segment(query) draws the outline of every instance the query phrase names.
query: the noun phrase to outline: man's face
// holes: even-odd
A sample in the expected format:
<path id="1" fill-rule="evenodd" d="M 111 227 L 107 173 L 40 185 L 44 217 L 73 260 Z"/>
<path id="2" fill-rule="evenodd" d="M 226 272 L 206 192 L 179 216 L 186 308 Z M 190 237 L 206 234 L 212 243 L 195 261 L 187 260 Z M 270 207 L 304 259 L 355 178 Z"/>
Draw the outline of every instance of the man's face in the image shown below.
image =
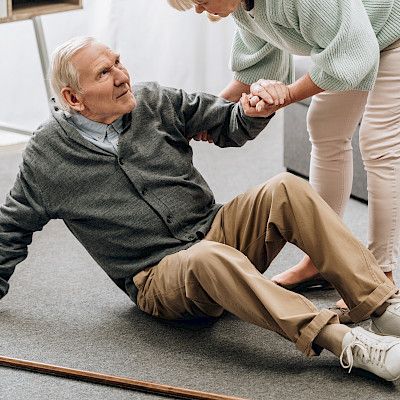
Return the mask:
<path id="1" fill-rule="evenodd" d="M 204 10 L 211 14 L 217 15 L 221 17 L 226 17 L 237 9 L 240 4 L 241 0 L 195 0 L 195 9 L 197 13 L 202 13 Z"/>
<path id="2" fill-rule="evenodd" d="M 136 101 L 131 88 L 129 73 L 121 63 L 119 56 L 106 46 L 98 43 L 94 43 L 78 52 L 71 60 L 75 66 L 79 75 L 80 91 L 82 92 L 75 95 L 78 102 L 76 110 L 86 117 L 92 120 L 108 124 L 113 122 L 121 116 L 131 111 L 136 105 Z"/>

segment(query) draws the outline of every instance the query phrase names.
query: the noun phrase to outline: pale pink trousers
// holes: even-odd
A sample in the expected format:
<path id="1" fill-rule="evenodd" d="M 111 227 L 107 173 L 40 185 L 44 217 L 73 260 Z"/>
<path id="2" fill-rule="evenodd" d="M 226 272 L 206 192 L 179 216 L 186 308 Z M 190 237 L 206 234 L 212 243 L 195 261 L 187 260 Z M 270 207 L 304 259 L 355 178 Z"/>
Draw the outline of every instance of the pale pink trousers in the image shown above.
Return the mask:
<path id="1" fill-rule="evenodd" d="M 369 92 L 356 91 L 344 92 L 324 92 L 314 96 L 308 113 L 307 122 L 312 148 L 310 170 L 310 183 L 330 206 L 342 217 L 351 191 L 353 175 L 353 165 L 351 139 L 358 123 L 362 120 L 360 131 L 360 148 L 368 182 L 368 206 L 369 214 L 368 247 L 376 258 L 381 269 L 385 272 L 394 270 L 398 262 L 400 247 L 400 39 L 381 52 L 379 71 L 374 89 Z"/>

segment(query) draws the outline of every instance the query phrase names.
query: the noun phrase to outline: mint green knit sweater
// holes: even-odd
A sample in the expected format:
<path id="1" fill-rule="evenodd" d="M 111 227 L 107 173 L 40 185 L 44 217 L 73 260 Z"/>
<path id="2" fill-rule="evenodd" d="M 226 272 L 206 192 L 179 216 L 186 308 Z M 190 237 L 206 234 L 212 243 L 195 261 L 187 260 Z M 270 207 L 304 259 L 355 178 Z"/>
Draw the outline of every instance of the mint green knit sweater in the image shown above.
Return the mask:
<path id="1" fill-rule="evenodd" d="M 237 80 L 249 84 L 261 78 L 278 80 L 288 83 L 293 82 L 293 65 L 292 54 L 311 56 L 314 65 L 309 72 L 314 83 L 323 89 L 337 91 L 354 90 L 370 90 L 374 85 L 379 62 L 379 52 L 400 38 L 400 0 L 255 0 L 254 8 L 249 14 L 241 6 L 233 14 L 237 28 L 234 38 L 231 56 L 231 66 Z"/>

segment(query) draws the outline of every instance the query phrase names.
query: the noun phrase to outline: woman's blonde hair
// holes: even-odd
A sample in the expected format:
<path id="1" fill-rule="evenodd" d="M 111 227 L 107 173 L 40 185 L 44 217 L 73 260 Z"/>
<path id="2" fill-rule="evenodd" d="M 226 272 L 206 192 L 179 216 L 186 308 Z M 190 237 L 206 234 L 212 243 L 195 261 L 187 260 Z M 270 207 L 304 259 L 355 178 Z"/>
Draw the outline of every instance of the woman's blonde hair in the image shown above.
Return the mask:
<path id="1" fill-rule="evenodd" d="M 91 45 L 98 42 L 92 37 L 75 37 L 62 44 L 55 49 L 52 54 L 49 75 L 50 83 L 57 103 L 59 107 L 66 111 L 70 111 L 70 108 L 68 104 L 64 99 L 61 93 L 62 89 L 66 87 L 70 87 L 80 93 L 79 74 L 71 60 L 78 51 Z"/>
<path id="2" fill-rule="evenodd" d="M 167 0 L 168 3 L 174 8 L 179 11 L 186 11 L 192 8 L 197 2 L 194 0 Z M 213 22 L 218 21 L 222 18 L 221 17 L 217 15 L 211 14 L 207 12 L 207 16 L 209 20 Z"/>

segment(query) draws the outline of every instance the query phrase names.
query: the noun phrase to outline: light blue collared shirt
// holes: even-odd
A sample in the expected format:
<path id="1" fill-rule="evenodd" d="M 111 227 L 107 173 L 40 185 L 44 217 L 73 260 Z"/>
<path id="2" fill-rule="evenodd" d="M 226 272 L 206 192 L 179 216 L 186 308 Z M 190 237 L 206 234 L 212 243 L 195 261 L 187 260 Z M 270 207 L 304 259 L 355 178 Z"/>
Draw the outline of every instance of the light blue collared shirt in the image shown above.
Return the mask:
<path id="1" fill-rule="evenodd" d="M 122 116 L 112 123 L 108 125 L 99 122 L 93 121 L 76 112 L 72 112 L 70 113 L 65 113 L 68 122 L 72 124 L 85 139 L 106 151 L 116 155 L 118 154 L 118 144 L 119 136 L 124 130 L 128 128 L 127 120 Z"/>

